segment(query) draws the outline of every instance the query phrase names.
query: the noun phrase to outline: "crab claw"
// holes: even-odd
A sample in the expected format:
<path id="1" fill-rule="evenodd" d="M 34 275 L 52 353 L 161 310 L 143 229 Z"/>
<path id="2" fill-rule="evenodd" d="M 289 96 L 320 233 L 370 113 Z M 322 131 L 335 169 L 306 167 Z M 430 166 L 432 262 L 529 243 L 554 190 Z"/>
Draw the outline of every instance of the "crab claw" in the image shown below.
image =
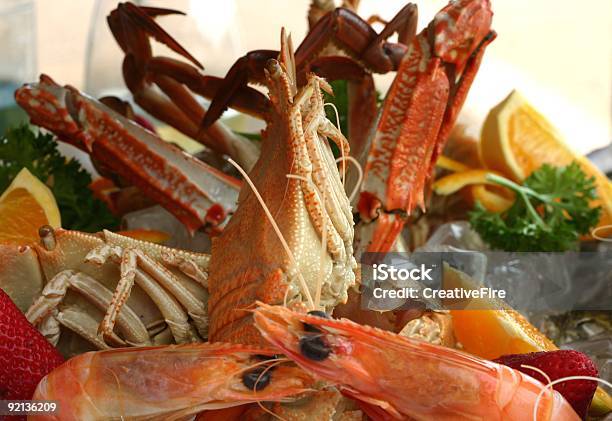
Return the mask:
<path id="1" fill-rule="evenodd" d="M 493 15 L 491 8 L 490 0 L 461 0 L 450 3 L 437 14 L 433 21 L 433 29 L 435 33 L 434 50 L 435 55 L 440 58 L 446 63 L 453 63 L 456 67 L 456 73 L 462 73 L 468 60 L 477 48 L 480 42 L 489 34 Z"/>
<path id="2" fill-rule="evenodd" d="M 228 216 L 235 208 L 240 185 L 239 181 L 205 164 L 163 140 L 141 126 L 129 120 L 92 98 L 71 87 L 62 87 L 43 74 L 38 83 L 27 84 L 18 89 L 15 94 L 16 101 L 30 116 L 32 122 L 53 132 L 61 139 L 90 153 L 93 158 L 104 163 L 109 169 L 140 189 L 143 193 L 175 215 L 192 233 L 202 226 L 217 226 L 226 222 Z"/>
<path id="3" fill-rule="evenodd" d="M 165 45 L 173 51 L 187 59 L 200 69 L 204 68 L 200 62 L 196 59 L 169 34 L 160 26 L 155 21 L 153 17 L 174 14 L 185 15 L 180 11 L 169 9 L 150 7 L 140 7 L 128 2 L 126 3 L 120 3 L 116 9 L 111 12 L 107 19 L 110 28 L 121 47 L 126 52 L 135 52 L 127 46 L 129 43 L 147 45 L 146 35 L 149 35 L 159 42 Z M 132 30 L 132 27 L 140 28 L 143 32 L 142 33 Z M 150 48 L 143 50 L 150 52 Z M 137 40 L 140 35 L 140 44 Z"/>
<path id="4" fill-rule="evenodd" d="M 479 67 L 486 47 L 496 37 L 491 28 L 492 13 L 489 0 L 460 0 L 451 2 L 437 14 L 432 22 L 412 40 L 384 101 L 376 128 L 371 135 L 369 152 L 362 159 L 366 163 L 358 208 L 362 223 L 358 230 L 358 254 L 365 252 L 387 252 L 393 248 L 406 221 L 417 207 L 425 212 L 425 193 L 438 157 L 441 153 Z"/>

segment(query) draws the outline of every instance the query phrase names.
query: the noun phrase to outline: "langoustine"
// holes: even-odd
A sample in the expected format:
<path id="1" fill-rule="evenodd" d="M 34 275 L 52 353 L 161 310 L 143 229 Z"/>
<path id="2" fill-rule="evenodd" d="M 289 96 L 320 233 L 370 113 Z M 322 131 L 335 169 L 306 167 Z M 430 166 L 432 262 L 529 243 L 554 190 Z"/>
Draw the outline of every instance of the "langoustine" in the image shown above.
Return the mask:
<path id="1" fill-rule="evenodd" d="M 307 371 L 336 385 L 347 395 L 360 401 L 362 409 L 372 418 L 378 420 L 392 419 L 441 420 L 476 419 L 499 420 L 526 420 L 535 412 L 534 420 L 580 420 L 575 412 L 560 394 L 519 371 L 452 349 L 405 337 L 345 320 L 336 320 L 295 312 L 280 306 L 271 306 L 260 303 L 254 314 L 255 325 L 264 338 Z"/>
<path id="2" fill-rule="evenodd" d="M 204 410 L 224 408 L 262 401 L 288 401 L 311 389 L 314 380 L 305 372 L 285 360 L 277 361 L 272 349 L 220 343 L 208 343 L 144 348 L 131 348 L 91 352 L 72 358 L 43 379 L 36 389 L 33 400 L 56 400 L 59 405 L 59 413 L 31 417 L 32 420 L 60 420 L 64 421 L 124 419 L 139 420 L 168 420 L 183 419 Z"/>

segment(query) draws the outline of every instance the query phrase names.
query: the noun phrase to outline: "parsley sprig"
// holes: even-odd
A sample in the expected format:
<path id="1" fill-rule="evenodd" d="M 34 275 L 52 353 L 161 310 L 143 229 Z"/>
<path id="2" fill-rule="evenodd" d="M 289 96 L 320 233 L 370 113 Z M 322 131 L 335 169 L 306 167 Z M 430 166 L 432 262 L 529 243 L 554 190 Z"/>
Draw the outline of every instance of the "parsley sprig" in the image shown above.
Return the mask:
<path id="1" fill-rule="evenodd" d="M 588 178 L 577 163 L 574 162 L 565 167 L 556 167 L 546 164 L 531 174 L 521 185 L 498 175 L 487 176 L 489 181 L 511 189 L 516 193 L 516 199 L 513 205 L 503 213 L 489 212 L 478 202 L 470 215 L 470 224 L 492 248 L 508 251 L 564 251 L 577 249 L 580 236 L 586 234 L 599 222 L 601 207 L 590 207 L 590 202 L 596 199 L 596 190 L 594 177 Z"/>
<path id="2" fill-rule="evenodd" d="M 94 197 L 89 187 L 92 180 L 90 174 L 74 159 L 66 159 L 57 149 L 57 143 L 52 135 L 34 132 L 26 124 L 16 128 L 7 130 L 4 136 L 0 138 L 0 192 L 4 191 L 22 168 L 26 167 L 35 176 L 47 184 L 51 189 L 58 204 L 64 228 L 92 232 L 100 231 L 102 229 L 116 229 L 120 223 L 110 212 L 104 203 Z"/>

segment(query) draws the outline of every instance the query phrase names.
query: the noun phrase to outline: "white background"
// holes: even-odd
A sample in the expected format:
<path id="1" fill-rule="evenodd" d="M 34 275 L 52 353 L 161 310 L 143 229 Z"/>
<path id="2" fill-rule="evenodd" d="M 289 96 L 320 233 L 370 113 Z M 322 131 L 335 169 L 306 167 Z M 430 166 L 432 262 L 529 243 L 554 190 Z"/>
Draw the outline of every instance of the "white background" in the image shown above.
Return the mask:
<path id="1" fill-rule="evenodd" d="M 500 36 L 489 48 L 466 107 L 476 128 L 487 110 L 516 87 L 556 125 L 576 149 L 586 152 L 611 140 L 610 109 L 612 93 L 612 2 L 608 0 L 493 0 L 494 26 Z M 297 43 L 305 35 L 308 0 L 182 0 L 178 1 L 156 1 L 155 4 L 184 10 L 195 17 L 208 36 L 209 45 L 216 48 L 193 52 L 212 74 L 222 74 L 235 58 L 249 50 L 259 48 L 278 48 L 280 27 L 285 25 L 292 33 Z M 88 34 L 95 0 L 35 0 L 38 48 L 37 67 L 61 82 L 83 87 L 85 80 L 85 55 Z M 362 0 L 361 13 L 364 17 L 376 13 L 388 19 L 406 2 L 395 0 Z M 446 2 L 438 0 L 417 0 L 422 28 Z M 171 27 L 180 28 L 186 21 L 184 17 L 165 17 L 159 21 L 187 45 L 190 37 L 182 38 Z M 103 37 L 96 41 L 105 49 L 117 49 L 111 37 Z M 120 55 L 117 61 L 111 60 L 106 64 L 119 75 Z M 111 7 L 114 2 L 106 1 Z"/>

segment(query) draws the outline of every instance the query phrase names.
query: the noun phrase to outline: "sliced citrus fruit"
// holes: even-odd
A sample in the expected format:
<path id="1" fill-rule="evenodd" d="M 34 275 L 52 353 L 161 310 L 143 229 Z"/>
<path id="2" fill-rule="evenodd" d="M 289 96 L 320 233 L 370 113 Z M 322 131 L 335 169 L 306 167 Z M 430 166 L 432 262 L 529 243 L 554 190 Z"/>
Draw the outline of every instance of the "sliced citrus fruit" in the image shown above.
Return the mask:
<path id="1" fill-rule="evenodd" d="M 507 354 L 524 353 L 557 349 L 553 342 L 532 325 L 522 315 L 511 308 L 501 300 L 493 298 L 475 298 L 467 302 L 462 302 L 460 309 L 451 309 L 455 336 L 466 351 L 487 359 L 493 359 Z M 462 288 L 468 290 L 479 289 L 479 285 L 467 275 L 445 264 L 444 269 L 443 288 L 447 289 Z M 443 303 L 447 306 L 458 308 L 452 303 Z"/>
<path id="2" fill-rule="evenodd" d="M 27 169 L 23 168 L 0 197 L 0 243 L 21 245 L 37 243 L 39 238 L 38 229 L 43 225 L 49 225 L 58 229 L 61 225 L 60 213 L 54 197 L 50 189 L 42 182 L 31 174 Z"/>
<path id="3" fill-rule="evenodd" d="M 480 148 L 481 159 L 487 168 L 497 171 L 517 181 L 521 181 L 545 163 L 557 166 L 565 166 L 576 160 L 587 175 L 595 178 L 598 200 L 593 202 L 593 206 L 602 206 L 603 212 L 598 226 L 609 225 L 612 221 L 612 184 L 605 175 L 586 158 L 575 152 L 563 141 L 561 136 L 555 128 L 517 92 L 513 91 L 508 97 L 490 111 L 484 123 L 481 135 Z"/>
<path id="4" fill-rule="evenodd" d="M 517 354 L 557 349 L 555 345 L 533 326 L 519 313 L 513 310 L 498 310 L 451 310 L 455 331 L 456 338 L 462 345 L 466 351 L 488 359 L 493 359 L 503 355 L 512 354 Z"/>
<path id="5" fill-rule="evenodd" d="M 435 193 L 441 195 L 450 195 L 469 185 L 494 184 L 487 179 L 488 174 L 489 175 L 493 173 L 491 171 L 479 169 L 474 169 L 450 174 L 435 181 L 432 187 Z"/>
<path id="6" fill-rule="evenodd" d="M 465 171 L 470 169 L 468 166 L 460 162 L 445 156 L 440 156 L 436 162 L 436 166 L 440 168 L 455 172 L 460 172 Z"/>
<path id="7" fill-rule="evenodd" d="M 505 211 L 513 205 L 514 201 L 488 189 L 486 185 L 476 185 L 470 187 L 470 193 L 473 201 L 482 204 L 484 208 L 490 211 L 500 213 Z"/>
<path id="8" fill-rule="evenodd" d="M 440 157 L 437 165 L 442 168 L 455 172 L 438 179 L 434 183 L 432 187 L 435 193 L 441 195 L 450 195 L 455 193 L 465 187 L 470 187 L 466 192 L 466 200 L 474 203 L 477 201 L 483 205 L 487 210 L 495 212 L 502 212 L 510 207 L 513 202 L 513 194 L 509 190 L 488 181 L 487 176 L 493 172 L 480 169 L 470 169 L 463 164 L 446 157 Z M 494 187 L 497 191 L 489 190 Z"/>

